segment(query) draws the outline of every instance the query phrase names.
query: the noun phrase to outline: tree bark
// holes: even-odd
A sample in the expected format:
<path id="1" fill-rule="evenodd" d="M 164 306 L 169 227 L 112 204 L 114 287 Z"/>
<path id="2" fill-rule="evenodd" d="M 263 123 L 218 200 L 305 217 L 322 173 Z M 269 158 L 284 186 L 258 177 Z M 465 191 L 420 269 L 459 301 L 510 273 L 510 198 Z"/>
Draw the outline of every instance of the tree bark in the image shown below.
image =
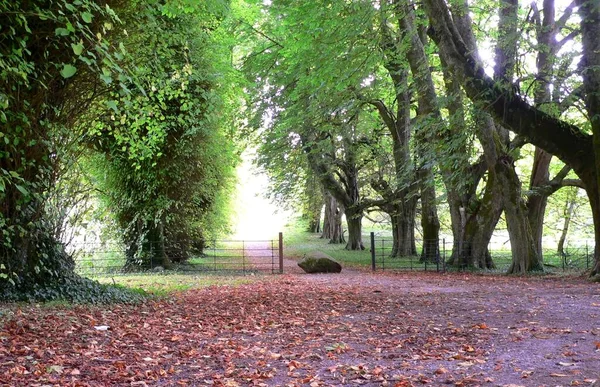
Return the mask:
<path id="1" fill-rule="evenodd" d="M 330 240 L 329 243 L 334 244 L 346 243 L 343 234 L 343 228 L 341 218 L 342 211 L 338 208 L 337 200 L 329 193 L 325 190 L 324 195 L 325 206 L 323 230 L 321 238 Z"/>
<path id="2" fill-rule="evenodd" d="M 567 16 L 572 13 L 570 5 L 560 19 L 556 21 L 555 0 L 544 0 L 541 13 L 533 2 L 533 16 L 532 20 L 536 33 L 536 37 L 540 48 L 537 55 L 537 64 L 536 87 L 534 97 L 534 105 L 539 109 L 555 117 L 559 111 L 555 105 L 561 101 L 553 101 L 552 94 L 552 89 L 560 89 L 560 79 L 555 70 L 556 56 L 562 45 L 557 38 L 557 33 L 566 23 Z M 553 155 L 536 146 L 530 180 L 529 189 L 532 193 L 527 199 L 527 211 L 532 234 L 539 254 L 543 257 L 543 233 L 545 212 L 549 196 L 552 194 L 543 188 L 550 183 L 549 168 Z"/>
<path id="3" fill-rule="evenodd" d="M 317 181 L 313 176 L 309 176 L 306 181 L 305 185 L 304 194 L 303 217 L 308 220 L 308 231 L 312 233 L 321 233 L 321 215 L 324 204 L 324 198 L 323 191 Z"/>
<path id="4" fill-rule="evenodd" d="M 348 238 L 346 246 L 346 250 L 364 250 L 365 248 L 362 241 L 362 219 L 363 215 L 362 210 L 355 207 L 350 207 L 345 209 L 346 220 L 348 227 Z"/>
<path id="5" fill-rule="evenodd" d="M 413 256 L 417 254 L 414 231 L 415 227 L 415 220 L 417 197 L 406 188 L 393 191 L 385 180 L 371 182 L 372 188 L 380 194 L 383 198 L 384 203 L 379 205 L 379 208 L 390 216 L 392 227 L 393 246 L 389 257 L 400 257 Z"/>
<path id="6" fill-rule="evenodd" d="M 565 203 L 565 207 L 563 213 L 563 226 L 561 230 L 561 235 L 560 235 L 557 247 L 557 252 L 561 257 L 565 256 L 564 248 L 570 224 L 574 211 L 576 203 L 575 198 L 568 197 Z"/>
<path id="7" fill-rule="evenodd" d="M 391 186 L 388 182 L 381 180 L 370 184 L 382 196 L 386 204 L 379 207 L 390 216 L 392 224 L 393 245 L 391 253 L 391 257 L 416 255 L 416 247 L 414 230 L 415 224 L 417 196 L 415 192 L 417 188 L 415 170 L 411 156 L 410 141 L 412 128 L 411 123 L 411 92 L 408 86 L 408 78 L 409 74 L 401 47 L 401 40 L 394 37 L 385 16 L 386 9 L 382 7 L 380 11 L 380 34 L 381 38 L 380 47 L 384 55 L 384 65 L 394 86 L 396 105 L 395 113 L 381 100 L 371 100 L 367 102 L 375 107 L 389 132 L 392 140 L 395 180 Z"/>
<path id="8" fill-rule="evenodd" d="M 420 259 L 421 262 L 437 262 L 440 256 L 439 251 L 439 239 L 440 223 L 437 213 L 435 188 L 433 180 L 432 182 L 431 170 L 427 170 L 421 172 L 421 222 L 423 238 L 423 246 Z"/>

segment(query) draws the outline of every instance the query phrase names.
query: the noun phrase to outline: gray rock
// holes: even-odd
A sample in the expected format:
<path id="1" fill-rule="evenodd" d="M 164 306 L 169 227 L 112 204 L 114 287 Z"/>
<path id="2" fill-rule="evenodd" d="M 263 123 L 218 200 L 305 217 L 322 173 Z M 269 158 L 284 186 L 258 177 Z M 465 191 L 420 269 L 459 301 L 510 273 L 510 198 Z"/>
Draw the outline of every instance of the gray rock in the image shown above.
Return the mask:
<path id="1" fill-rule="evenodd" d="M 325 254 L 321 252 L 314 252 L 306 255 L 298 264 L 306 273 L 340 273 L 342 269 L 341 265 L 330 257 Z"/>

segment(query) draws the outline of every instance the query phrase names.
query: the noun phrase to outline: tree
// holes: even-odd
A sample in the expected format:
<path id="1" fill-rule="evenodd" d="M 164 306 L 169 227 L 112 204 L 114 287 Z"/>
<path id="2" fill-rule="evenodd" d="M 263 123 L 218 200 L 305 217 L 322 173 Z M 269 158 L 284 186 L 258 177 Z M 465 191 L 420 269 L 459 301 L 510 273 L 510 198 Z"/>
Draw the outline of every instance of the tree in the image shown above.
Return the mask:
<path id="1" fill-rule="evenodd" d="M 216 118 L 219 100 L 211 74 L 215 71 L 209 61 L 209 51 L 214 45 L 202 31 L 207 22 L 191 14 L 184 13 L 177 16 L 164 15 L 161 4 L 150 4 L 129 10 L 134 25 L 144 27 L 134 31 L 123 43 L 133 53 L 131 66 L 135 68 L 134 79 L 141 88 L 123 97 L 116 91 L 106 103 L 113 107 L 97 122 L 97 132 L 93 141 L 97 149 L 107 155 L 103 168 L 108 171 L 103 189 L 119 224 L 127 250 L 127 263 L 169 267 L 171 263 L 188 259 L 190 248 L 206 236 L 201 221 L 208 214 L 217 210 L 218 197 L 231 185 L 234 162 L 231 143 L 223 134 Z M 208 225 L 207 230 L 218 228 L 219 223 Z"/>
<path id="2" fill-rule="evenodd" d="M 531 143 L 558 157 L 573 169 L 581 179 L 587 191 L 594 216 L 594 223 L 596 242 L 600 241 L 600 203 L 596 157 L 596 151 L 600 152 L 600 147 L 595 145 L 595 140 L 600 134 L 600 121 L 599 117 L 600 99 L 594 91 L 600 86 L 600 72 L 597 67 L 600 62 L 598 31 L 600 18 L 598 7 L 592 2 L 578 1 L 583 41 L 583 86 L 587 110 L 592 129 L 592 136 L 586 134 L 577 126 L 555 118 L 531 106 L 524 99 L 514 92 L 515 88 L 506 80 L 499 83 L 495 82 L 485 74 L 483 67 L 462 38 L 455 19 L 444 0 L 427 0 L 425 3 L 432 29 L 431 35 L 448 60 L 448 65 L 454 75 L 459 78 L 468 96 L 491 114 L 506 127 L 522 136 Z M 596 275 L 600 268 L 600 252 L 596 249 L 596 265 L 591 274 Z"/>
<path id="3" fill-rule="evenodd" d="M 2 31 L 0 60 L 1 82 L 0 97 L 1 103 L 0 120 L 2 124 L 0 147 L 0 226 L 2 236 L 0 246 L 0 287 L 5 291 L 13 290 L 33 292 L 40 287 L 53 286 L 73 277 L 73 262 L 53 235 L 45 205 L 46 195 L 56 179 L 58 168 L 56 156 L 63 153 L 54 146 L 61 145 L 60 134 L 74 129 L 79 118 L 106 86 L 98 75 L 120 71 L 117 55 L 105 38 L 118 19 L 110 5 L 114 2 L 83 0 L 76 5 L 66 1 L 46 1 L 31 2 L 1 2 L 0 7 L 0 23 L 8 28 Z"/>

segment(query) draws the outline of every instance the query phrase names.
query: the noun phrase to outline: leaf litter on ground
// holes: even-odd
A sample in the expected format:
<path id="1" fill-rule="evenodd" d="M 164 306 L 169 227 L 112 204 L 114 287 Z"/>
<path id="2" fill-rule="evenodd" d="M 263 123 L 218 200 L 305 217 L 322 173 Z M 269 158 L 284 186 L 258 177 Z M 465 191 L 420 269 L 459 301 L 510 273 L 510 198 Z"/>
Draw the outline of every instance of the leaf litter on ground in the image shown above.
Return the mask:
<path id="1" fill-rule="evenodd" d="M 81 385 L 91 384 L 255 386 L 289 385 L 324 386 L 336 385 L 399 386 L 451 384 L 456 386 L 501 385 L 591 385 L 597 379 L 600 362 L 597 351 L 598 335 L 595 325 L 600 312 L 589 301 L 597 300 L 599 286 L 575 279 L 530 279 L 465 275 L 412 274 L 384 275 L 358 273 L 354 275 L 282 276 L 235 286 L 215 286 L 183 292 L 139 305 L 48 307 L 24 306 L 0 323 L 0 383 L 8 385 L 42 384 Z"/>

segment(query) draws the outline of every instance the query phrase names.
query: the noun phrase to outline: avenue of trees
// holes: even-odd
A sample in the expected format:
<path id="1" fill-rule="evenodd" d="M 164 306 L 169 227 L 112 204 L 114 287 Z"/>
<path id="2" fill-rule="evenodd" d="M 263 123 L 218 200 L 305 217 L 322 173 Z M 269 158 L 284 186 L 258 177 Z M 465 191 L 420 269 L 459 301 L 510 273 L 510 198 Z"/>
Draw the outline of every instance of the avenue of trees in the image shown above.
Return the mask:
<path id="1" fill-rule="evenodd" d="M 253 83 L 249 91 L 249 126 L 256 131 L 260 155 L 259 163 L 271 175 L 276 197 L 301 204 L 305 217 L 314 220 L 324 202 L 326 218 L 322 233 L 334 243 L 346 243 L 346 249 L 362 249 L 361 218 L 373 210 L 385 212 L 391 220 L 395 256 L 416 255 L 415 226 L 423 243 L 421 258 L 428 261 L 439 257 L 441 207 L 448 212 L 453 240 L 449 264 L 493 269 L 494 263 L 487 246 L 500 221 L 505 222 L 513 257 L 510 274 L 543 270 L 544 225 L 550 196 L 582 188 L 586 192 L 594 219 L 595 240 L 600 238 L 600 219 L 596 160 L 599 99 L 599 1 L 544 1 L 522 2 L 515 0 L 468 2 L 464 0 L 315 2 L 274 0 L 267 2 L 247 2 L 257 9 L 240 35 L 248 40 L 249 52 L 242 58 L 242 69 Z M 340 212 L 347 218 L 347 235 L 330 234 L 330 222 L 341 222 Z M 600 269 L 598 250 L 592 276 Z"/>
<path id="2" fill-rule="evenodd" d="M 440 235 L 446 222 L 454 243 L 448 264 L 492 269 L 495 263 L 487 247 L 500 222 L 506 226 L 512 252 L 511 274 L 544 270 L 543 244 L 548 213 L 560 213 L 562 231 L 558 249 L 563 249 L 571 218 L 590 207 L 595 241 L 600 241 L 600 172 L 595 152 L 600 152 L 600 2 L 596 0 L 555 1 L 379 0 L 326 1 L 322 0 L 35 0 L 0 2 L 0 294 L 26 293 L 35 298 L 80 282 L 65 246 L 66 231 L 93 211 L 113 228 L 126 248 L 127 264 L 166 266 L 185 260 L 201 239 L 224 233 L 235 168 L 242 143 L 258 147 L 258 163 L 270 176 L 273 197 L 302 211 L 312 230 L 350 250 L 364 249 L 362 220 L 372 212 L 383 213 L 390 221 L 394 244 L 392 256 L 421 255 L 421 259 L 434 261 L 440 257 Z M 591 276 L 600 275 L 600 251 L 594 250 L 595 263 Z"/>

